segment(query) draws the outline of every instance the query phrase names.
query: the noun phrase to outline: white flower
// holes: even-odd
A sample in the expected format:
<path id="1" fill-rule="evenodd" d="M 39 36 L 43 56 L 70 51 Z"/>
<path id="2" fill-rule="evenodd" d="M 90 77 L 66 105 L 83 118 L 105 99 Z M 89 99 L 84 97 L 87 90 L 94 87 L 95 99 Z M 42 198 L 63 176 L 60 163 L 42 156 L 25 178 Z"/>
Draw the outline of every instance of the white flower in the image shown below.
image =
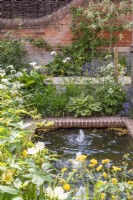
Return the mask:
<path id="1" fill-rule="evenodd" d="M 57 198 L 59 200 L 64 200 L 68 198 L 68 193 L 64 193 L 64 191 L 62 187 L 56 187 L 53 191 L 51 187 L 47 187 L 49 188 L 46 188 L 46 190 L 48 197 L 52 198 L 50 199 L 54 198 Z"/>
<path id="2" fill-rule="evenodd" d="M 86 191 L 85 187 L 81 186 L 80 186 L 78 190 L 75 195 L 75 196 L 80 197 L 78 199 L 76 198 L 78 200 L 84 200 L 83 197 L 85 196 L 86 192 Z"/>
<path id="3" fill-rule="evenodd" d="M 76 169 L 81 167 L 82 165 L 83 164 L 79 161 L 77 161 L 77 157 L 81 156 L 83 154 L 80 152 L 79 151 L 76 155 L 76 159 L 72 159 L 70 160 L 72 164 L 73 168 L 75 168 Z"/>
<path id="4" fill-rule="evenodd" d="M 36 149 L 40 150 L 40 151 L 44 149 L 44 143 L 42 142 L 37 142 L 35 146 L 36 148 Z"/>
<path id="5" fill-rule="evenodd" d="M 28 63 L 34 67 L 36 64 L 36 62 L 31 62 L 33 63 Z"/>
<path id="6" fill-rule="evenodd" d="M 61 62 L 66 63 L 68 61 L 65 59 Z"/>
<path id="7" fill-rule="evenodd" d="M 35 66 L 33 67 L 35 71 L 36 70 L 37 70 L 41 68 L 41 66 Z"/>
<path id="8" fill-rule="evenodd" d="M 42 151 L 44 148 L 45 147 L 43 142 L 37 142 L 35 146 L 36 147 L 28 148 L 27 153 L 33 155 L 40 151 Z"/>
<path id="9" fill-rule="evenodd" d="M 110 58 L 113 56 L 111 55 L 107 55 L 106 54 L 105 59 Z"/>
<path id="10" fill-rule="evenodd" d="M 13 70 L 14 69 L 13 65 L 10 65 L 6 67 L 6 70 L 9 69 Z"/>
<path id="11" fill-rule="evenodd" d="M 66 58 L 61 62 L 65 63 L 71 60 L 70 57 L 68 57 Z"/>
<path id="12" fill-rule="evenodd" d="M 16 70 L 11 70 L 12 75 L 13 74 L 16 74 Z"/>
<path id="13" fill-rule="evenodd" d="M 108 91 L 109 94 L 112 94 L 114 92 L 112 88 L 111 87 Z"/>
<path id="14" fill-rule="evenodd" d="M 0 90 L 6 89 L 6 86 L 2 84 L 0 84 Z"/>
<path id="15" fill-rule="evenodd" d="M 17 74 L 16 72 L 16 76 L 19 77 L 23 75 L 23 73 L 22 72 L 18 72 Z"/>
<path id="16" fill-rule="evenodd" d="M 56 56 L 57 55 L 56 51 L 52 51 L 51 54 L 52 56 Z"/>
<path id="17" fill-rule="evenodd" d="M 5 85 L 9 85 L 10 83 L 8 79 L 1 79 L 1 80 Z"/>
<path id="18" fill-rule="evenodd" d="M 6 74 L 6 71 L 4 70 L 0 70 L 0 76 L 4 77 L 3 76 Z"/>
<path id="19" fill-rule="evenodd" d="M 69 57 L 67 57 L 66 60 L 69 61 L 72 59 Z"/>

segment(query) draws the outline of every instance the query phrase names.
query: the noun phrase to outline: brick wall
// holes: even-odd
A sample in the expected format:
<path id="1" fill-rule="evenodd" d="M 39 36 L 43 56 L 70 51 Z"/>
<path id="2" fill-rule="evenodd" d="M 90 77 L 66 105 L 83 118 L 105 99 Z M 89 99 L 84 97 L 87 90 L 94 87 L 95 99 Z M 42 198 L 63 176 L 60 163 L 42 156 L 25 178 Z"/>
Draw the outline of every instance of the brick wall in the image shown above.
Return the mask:
<path id="1" fill-rule="evenodd" d="M 18 38 L 24 36 L 34 38 L 44 38 L 55 50 L 58 44 L 65 45 L 71 42 L 72 40 L 72 35 L 70 29 L 71 24 L 71 20 L 70 7 L 73 5 L 79 6 L 77 5 L 85 6 L 88 2 L 90 0 L 73 0 L 71 3 L 62 8 L 50 15 L 35 19 L 26 19 L 24 18 L 20 20 L 21 19 L 0 19 L 0 37 L 3 37 L 6 32 L 9 31 L 13 31 L 14 36 Z M 51 60 L 52 59 L 49 53 L 43 50 L 38 50 L 38 48 L 32 47 L 30 44 L 26 43 L 26 47 L 28 51 L 28 55 L 27 58 L 28 62 L 37 61 L 41 64 L 41 63 L 45 64 Z M 132 37 L 131 31 L 123 31 L 123 39 L 116 44 L 120 47 L 131 47 Z M 109 34 L 105 31 L 103 36 L 108 37 Z M 116 34 L 120 34 L 119 32 Z"/>

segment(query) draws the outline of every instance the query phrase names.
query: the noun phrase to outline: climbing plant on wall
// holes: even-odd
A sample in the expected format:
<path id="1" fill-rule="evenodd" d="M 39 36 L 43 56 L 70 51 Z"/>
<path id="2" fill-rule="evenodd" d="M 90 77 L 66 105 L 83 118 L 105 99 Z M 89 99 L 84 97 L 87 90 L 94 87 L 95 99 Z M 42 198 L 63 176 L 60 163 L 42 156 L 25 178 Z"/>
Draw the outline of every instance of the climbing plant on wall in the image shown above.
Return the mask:
<path id="1" fill-rule="evenodd" d="M 108 47 L 109 51 L 112 49 L 113 45 L 114 45 L 119 41 L 123 39 L 123 35 L 122 34 L 123 30 L 130 30 L 131 24 L 128 20 L 128 16 L 130 15 L 130 2 L 126 0 L 122 0 L 121 2 L 117 3 L 113 2 L 109 0 L 105 0 L 96 3 L 91 1 L 86 9 L 79 7 L 73 7 L 71 8 L 72 16 L 72 25 L 71 29 L 73 34 L 73 43 L 65 48 L 64 47 L 64 52 L 65 56 L 70 56 L 73 61 L 73 64 L 77 66 L 78 70 L 85 62 L 91 62 L 94 58 L 99 57 L 101 57 L 105 54 L 100 50 L 104 47 Z M 107 37 L 104 36 L 107 35 Z"/>

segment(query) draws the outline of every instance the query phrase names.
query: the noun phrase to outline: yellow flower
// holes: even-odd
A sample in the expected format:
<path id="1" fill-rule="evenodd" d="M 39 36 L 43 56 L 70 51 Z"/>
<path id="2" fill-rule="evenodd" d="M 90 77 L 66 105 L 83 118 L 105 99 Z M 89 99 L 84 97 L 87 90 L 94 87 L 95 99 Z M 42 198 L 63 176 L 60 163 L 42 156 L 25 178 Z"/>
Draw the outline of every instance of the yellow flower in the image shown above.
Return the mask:
<path id="1" fill-rule="evenodd" d="M 94 165 L 92 164 L 90 164 L 89 167 L 94 167 Z"/>
<path id="2" fill-rule="evenodd" d="M 63 173 L 67 171 L 67 168 L 62 168 L 61 171 Z"/>
<path id="3" fill-rule="evenodd" d="M 118 182 L 119 181 L 115 178 L 112 178 L 111 180 L 113 184 L 117 184 Z"/>
<path id="4" fill-rule="evenodd" d="M 95 159 L 91 159 L 90 162 L 93 166 L 97 165 L 98 163 L 99 162 Z"/>
<path id="5" fill-rule="evenodd" d="M 102 165 L 99 165 L 96 170 L 99 171 L 102 169 Z"/>
<path id="6" fill-rule="evenodd" d="M 106 178 L 107 178 L 107 173 L 103 172 L 103 177 Z"/>
<path id="7" fill-rule="evenodd" d="M 113 194 L 111 197 L 112 200 L 115 200 L 115 196 Z"/>
<path id="8" fill-rule="evenodd" d="M 76 173 L 77 171 L 77 169 L 73 169 L 72 171 Z"/>
<path id="9" fill-rule="evenodd" d="M 101 200 L 105 200 L 106 196 L 106 194 L 105 193 L 101 193 Z"/>
<path id="10" fill-rule="evenodd" d="M 25 149 L 22 153 L 22 155 L 26 157 L 28 155 L 26 150 Z"/>
<path id="11" fill-rule="evenodd" d="M 108 159 L 104 159 L 103 161 L 102 159 L 102 164 L 105 164 L 111 161 Z"/>
<path id="12" fill-rule="evenodd" d="M 128 184 L 133 185 L 133 181 L 128 181 Z"/>
<path id="13" fill-rule="evenodd" d="M 81 162 L 85 162 L 87 157 L 88 156 L 82 155 L 78 155 L 80 156 L 77 156 L 76 160 Z"/>
<path id="14" fill-rule="evenodd" d="M 112 166 L 114 172 L 119 171 L 121 171 L 121 168 L 114 166 Z"/>
<path id="15" fill-rule="evenodd" d="M 71 188 L 70 184 L 64 184 L 63 187 L 64 190 L 69 191 Z"/>
<path id="16" fill-rule="evenodd" d="M 7 171 L 3 173 L 2 176 L 2 181 L 3 181 L 7 184 L 12 184 L 10 183 L 14 181 L 14 180 L 13 176 L 12 178 L 13 174 L 11 171 Z"/>

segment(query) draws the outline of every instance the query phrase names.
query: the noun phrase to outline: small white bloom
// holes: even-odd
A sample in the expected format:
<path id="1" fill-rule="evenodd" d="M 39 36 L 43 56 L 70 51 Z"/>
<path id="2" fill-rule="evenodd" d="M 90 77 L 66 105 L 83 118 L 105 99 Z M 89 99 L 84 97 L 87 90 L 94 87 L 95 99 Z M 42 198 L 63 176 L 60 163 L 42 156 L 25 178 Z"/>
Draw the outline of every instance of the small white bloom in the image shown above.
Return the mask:
<path id="1" fill-rule="evenodd" d="M 3 77 L 6 73 L 6 71 L 4 70 L 0 70 L 0 76 Z"/>
<path id="2" fill-rule="evenodd" d="M 65 63 L 71 60 L 70 57 L 67 57 L 61 62 Z"/>
<path id="3" fill-rule="evenodd" d="M 81 156 L 83 154 L 80 152 L 79 151 L 76 155 L 76 159 L 71 159 L 70 161 L 72 164 L 73 168 L 77 169 L 81 167 L 82 165 L 83 164 L 79 161 L 77 161 L 77 157 Z"/>
<path id="4" fill-rule="evenodd" d="M 31 62 L 33 63 L 28 63 L 34 67 L 36 64 L 36 62 Z"/>
<path id="5" fill-rule="evenodd" d="M 13 74 L 16 74 L 16 70 L 11 70 L 12 75 Z"/>
<path id="6" fill-rule="evenodd" d="M 62 187 L 58 187 L 54 188 L 54 189 L 53 191 L 51 187 L 47 187 L 49 188 L 46 188 L 46 190 L 48 197 L 52 198 L 50 199 L 54 198 L 57 198 L 59 200 L 64 200 L 68 198 L 68 193 L 64 193 L 64 191 Z"/>
<path id="7" fill-rule="evenodd" d="M 2 84 L 0 84 L 0 90 L 6 89 L 6 86 Z"/>
<path id="8" fill-rule="evenodd" d="M 69 57 L 67 57 L 66 60 L 69 61 L 72 59 Z"/>
<path id="9" fill-rule="evenodd" d="M 17 77 L 19 77 L 23 75 L 23 73 L 22 72 L 18 72 L 17 74 L 16 72 Z"/>
<path id="10" fill-rule="evenodd" d="M 35 71 L 36 70 L 37 70 L 41 68 L 41 66 L 35 66 L 33 67 Z"/>
<path id="11" fill-rule="evenodd" d="M 108 91 L 109 94 L 112 94 L 114 92 L 112 88 L 111 87 Z"/>
<path id="12" fill-rule="evenodd" d="M 10 65 L 6 67 L 6 70 L 9 69 L 13 70 L 14 69 L 13 65 Z"/>
<path id="13" fill-rule="evenodd" d="M 36 148 L 34 147 L 30 148 L 28 148 L 27 153 L 27 154 L 34 155 L 38 152 Z"/>
<path id="14" fill-rule="evenodd" d="M 10 83 L 8 79 L 3 79 L 5 78 L 1 79 L 1 83 L 2 81 L 5 85 L 9 85 Z"/>
<path id="15" fill-rule="evenodd" d="M 56 51 L 52 51 L 51 54 L 52 56 L 56 56 L 57 55 Z"/>
<path id="16" fill-rule="evenodd" d="M 76 197 L 80 197 L 76 200 L 84 200 L 83 197 L 85 197 L 86 191 L 85 187 L 82 186 L 81 185 L 75 195 Z"/>
<path id="17" fill-rule="evenodd" d="M 65 59 L 61 62 L 66 63 L 68 61 Z"/>
<path id="18" fill-rule="evenodd" d="M 37 142 L 35 146 L 36 147 L 28 148 L 27 153 L 33 155 L 40 151 L 42 151 L 44 148 L 45 147 L 43 142 Z"/>
<path id="19" fill-rule="evenodd" d="M 45 146 L 43 142 L 37 142 L 35 146 L 37 150 L 41 150 L 40 151 L 44 149 Z"/>

